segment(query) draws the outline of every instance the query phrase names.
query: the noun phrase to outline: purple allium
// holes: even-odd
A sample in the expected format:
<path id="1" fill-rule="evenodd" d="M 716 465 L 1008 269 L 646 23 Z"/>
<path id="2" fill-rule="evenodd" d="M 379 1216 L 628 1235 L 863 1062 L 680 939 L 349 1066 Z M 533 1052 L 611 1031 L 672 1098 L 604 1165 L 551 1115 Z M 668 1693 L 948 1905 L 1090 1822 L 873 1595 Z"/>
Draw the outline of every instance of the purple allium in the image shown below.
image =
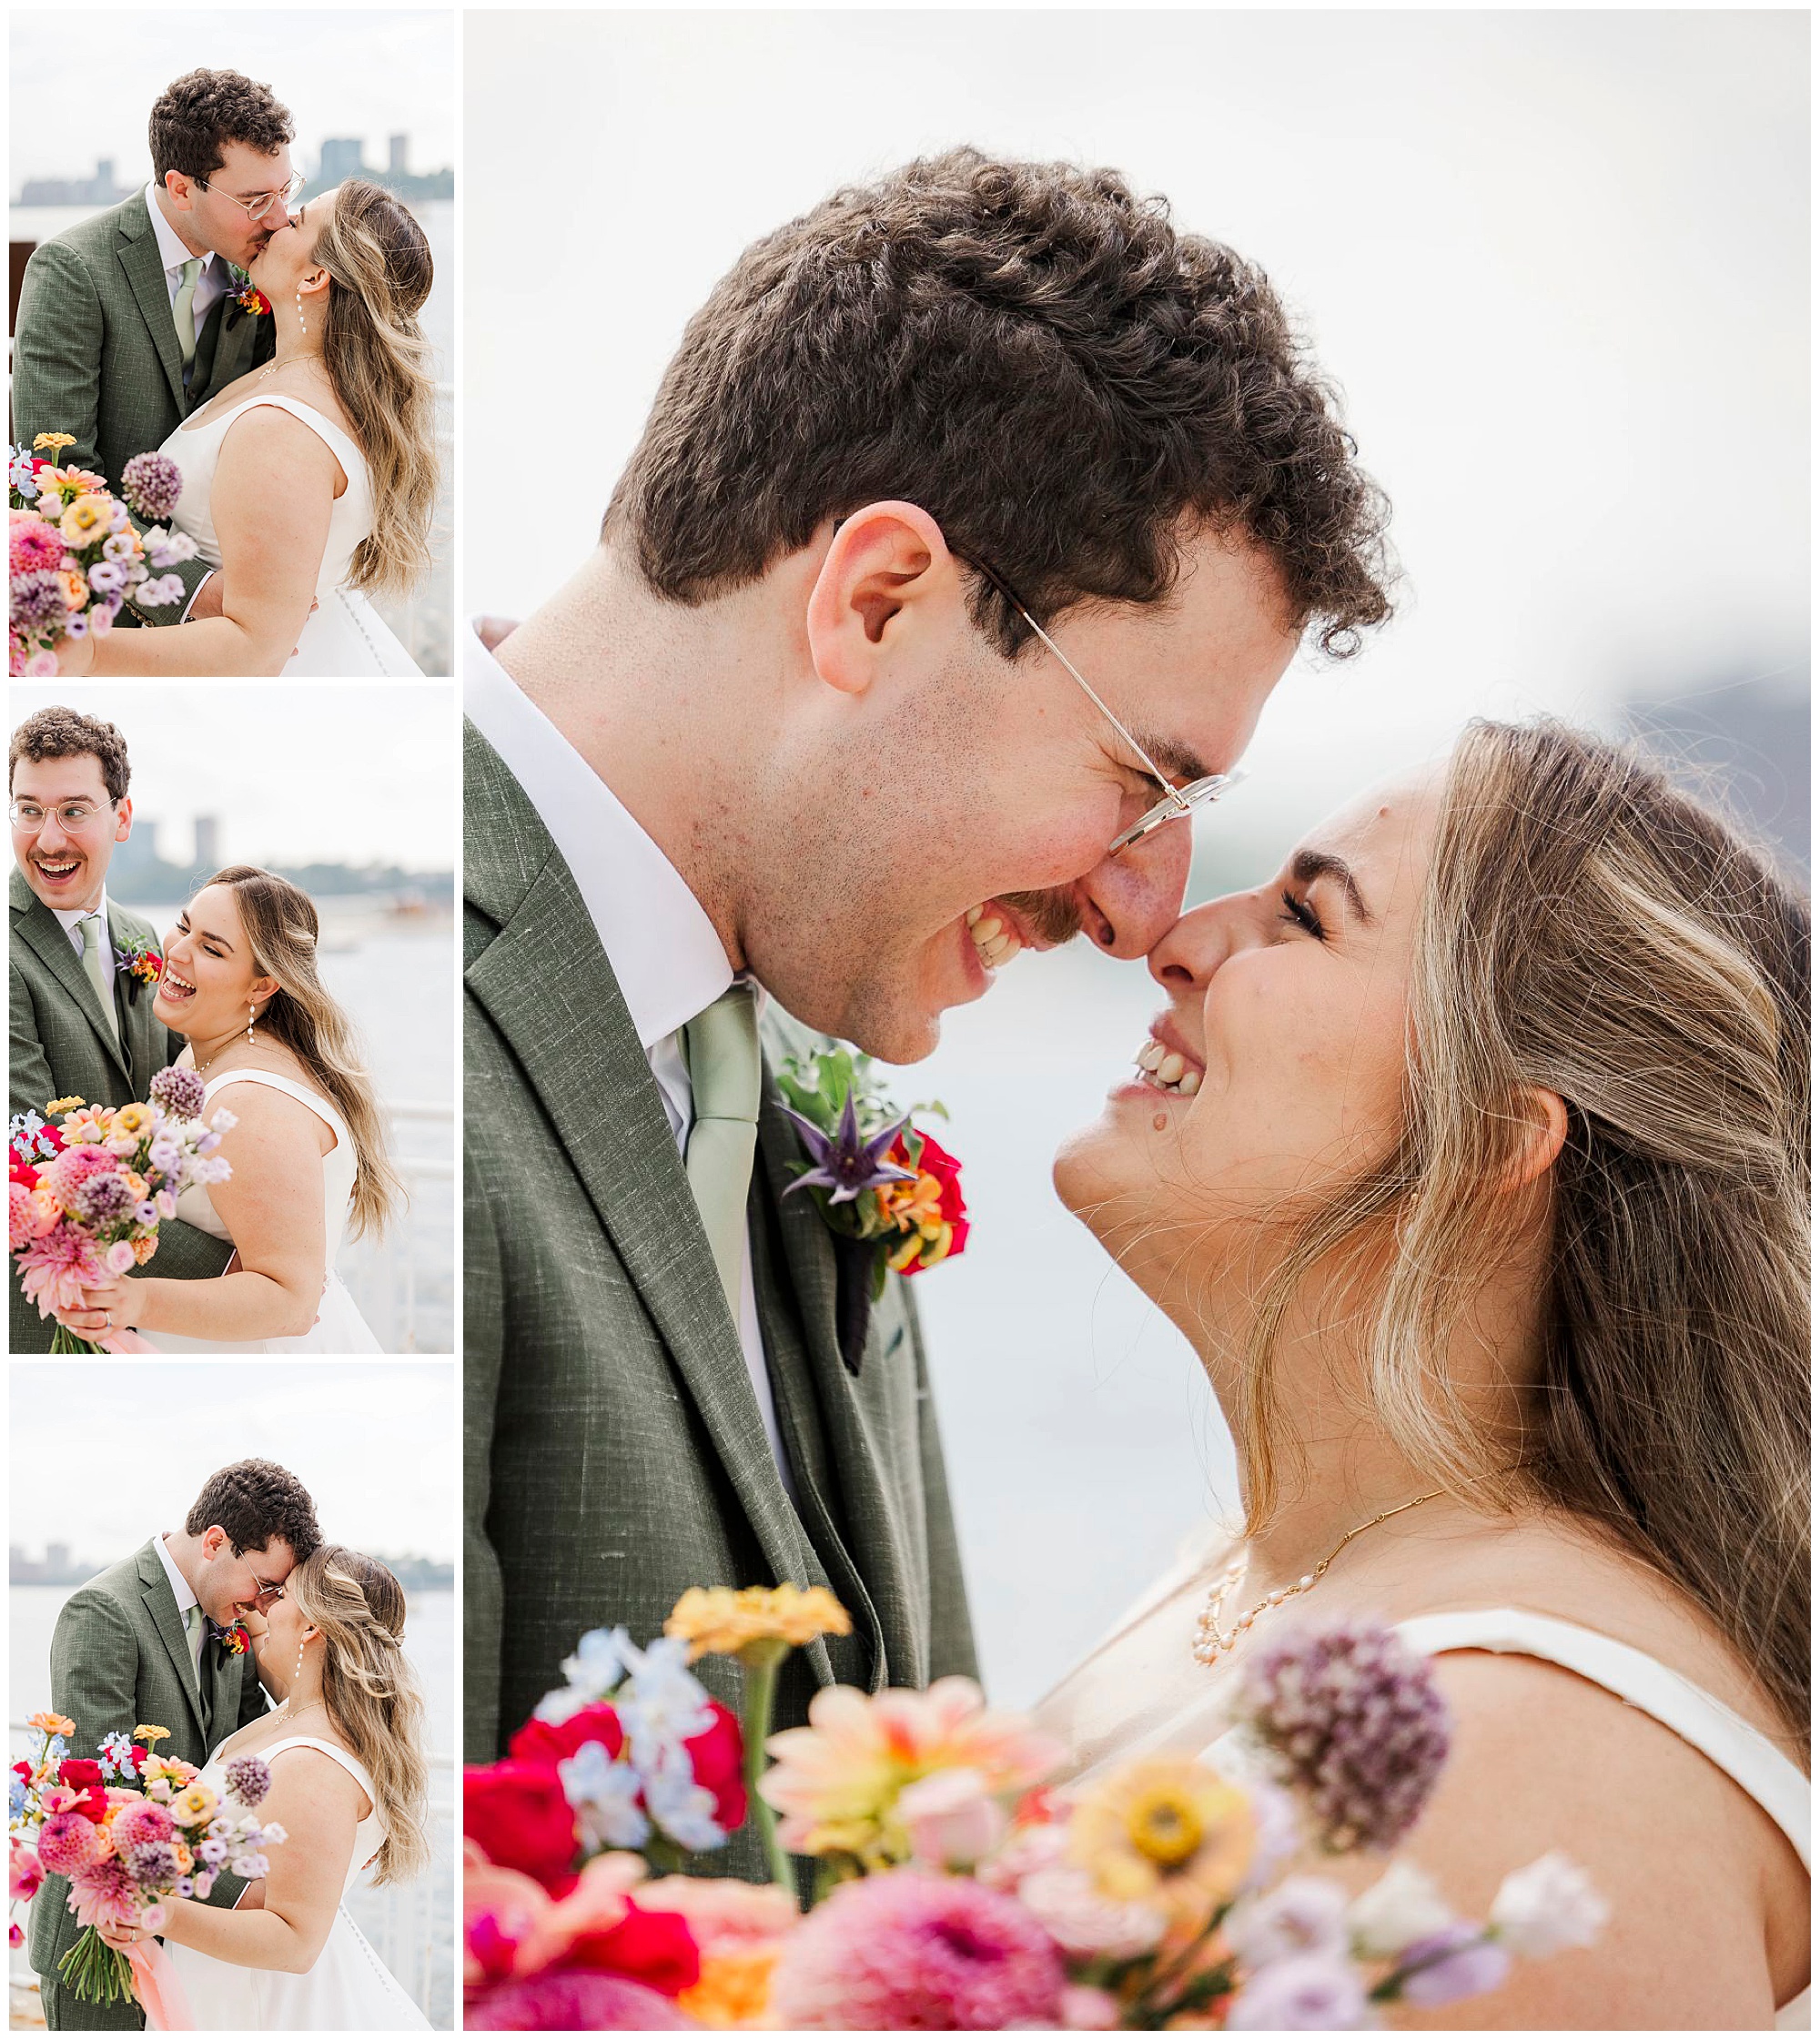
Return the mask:
<path id="1" fill-rule="evenodd" d="M 121 475 L 123 491 L 135 511 L 154 521 L 160 521 L 172 513 L 183 491 L 183 474 L 172 459 L 150 449 L 136 456 L 126 463 Z"/>
<path id="2" fill-rule="evenodd" d="M 1046 1931 L 1017 1900 L 973 1881 L 900 1869 L 840 1885 L 785 1942 L 774 1974 L 771 2007 L 781 2028 L 896 2030 L 1003 2030 L 1057 2025 L 1067 1977 L 1059 1952 Z"/>
<path id="3" fill-rule="evenodd" d="M 124 1866 L 137 1886 L 157 1888 L 172 1883 L 180 1873 L 176 1849 L 170 1842 L 146 1841 L 131 1845 L 122 1859 Z"/>
<path id="4" fill-rule="evenodd" d="M 1450 1748 L 1450 1720 L 1429 1663 L 1379 1622 L 1346 1617 L 1320 1629 L 1284 1633 L 1277 1642 L 1259 1648 L 1245 1669 L 1236 1713 L 1271 1753 L 1279 1780 L 1302 1794 L 1324 1846 L 1337 1852 L 1360 1847 L 1388 1850 L 1414 1824 L 1445 1762 Z"/>
<path id="5" fill-rule="evenodd" d="M 1485 1929 L 1464 1919 L 1404 1950 L 1397 1974 L 1399 2000 L 1421 2008 L 1436 2008 L 1493 1990 L 1504 1982 L 1512 1962 L 1508 1950 L 1486 1936 Z"/>
<path id="6" fill-rule="evenodd" d="M 72 1200 L 75 1215 L 92 1225 L 106 1225 L 125 1217 L 134 1207 L 134 1199 L 122 1176 L 116 1173 L 93 1176 L 78 1188 Z"/>
<path id="7" fill-rule="evenodd" d="M 831 1191 L 831 1206 L 853 1201 L 861 1192 L 896 1181 L 915 1181 L 915 1174 L 883 1158 L 908 1120 L 901 1120 L 868 1141 L 860 1136 L 853 1097 L 849 1092 L 835 1134 L 831 1137 L 801 1115 L 784 1108 L 802 1134 L 814 1166 L 791 1185 L 785 1195 L 800 1189 L 821 1187 Z"/>
<path id="8" fill-rule="evenodd" d="M 62 577 L 55 569 L 12 574 L 10 581 L 10 621 L 13 628 L 23 631 L 42 630 L 61 620 L 66 611 Z"/>
<path id="9" fill-rule="evenodd" d="M 205 1104 L 205 1085 L 199 1075 L 191 1069 L 169 1065 L 155 1074 L 149 1082 L 149 1100 L 177 1118 L 189 1119 L 198 1116 Z"/>
<path id="10" fill-rule="evenodd" d="M 1271 1964 L 1249 1977 L 1229 2005 L 1225 2022 L 1227 2030 L 1286 2031 L 1340 2031 L 1362 2029 L 1373 2023 L 1361 1978 L 1343 1956 L 1313 1953 Z"/>
<path id="11" fill-rule="evenodd" d="M 243 1756 L 230 1760 L 225 1767 L 224 1777 L 228 1792 L 248 1808 L 258 1805 L 269 1791 L 271 1782 L 268 1769 L 264 1761 L 255 1756 Z M 188 1072 L 168 1072 L 165 1074 L 192 1075 Z M 197 1081 L 199 1093 L 200 1079 Z"/>

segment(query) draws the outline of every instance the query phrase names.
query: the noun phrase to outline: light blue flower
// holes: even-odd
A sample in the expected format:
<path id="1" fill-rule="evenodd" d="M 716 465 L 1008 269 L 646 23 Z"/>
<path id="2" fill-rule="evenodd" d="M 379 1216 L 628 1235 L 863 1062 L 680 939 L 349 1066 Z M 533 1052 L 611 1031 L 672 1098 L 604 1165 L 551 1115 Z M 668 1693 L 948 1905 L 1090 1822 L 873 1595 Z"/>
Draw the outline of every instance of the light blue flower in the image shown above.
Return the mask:
<path id="1" fill-rule="evenodd" d="M 598 1629 L 582 1635 L 574 1655 L 563 1661 L 561 1668 L 571 1688 L 585 1696 L 584 1703 L 607 1698 L 615 1691 L 638 1656 L 623 1626 L 612 1629 Z"/>
<path id="2" fill-rule="evenodd" d="M 124 1777 L 136 1775 L 133 1759 L 134 1745 L 130 1737 L 120 1732 L 109 1732 L 102 1740 L 99 1750 L 99 1760 L 105 1772 L 111 1775 Z"/>
<path id="3" fill-rule="evenodd" d="M 68 1754 L 68 1745 L 66 1738 L 59 1734 L 53 1737 L 47 1746 L 46 1752 L 46 1759 L 52 1763 L 57 1763 Z"/>
<path id="4" fill-rule="evenodd" d="M 18 1816 L 24 1810 L 26 1799 L 26 1788 L 24 1781 L 18 1778 L 16 1774 L 10 1774 L 9 1790 L 9 1822 Z"/>
<path id="5" fill-rule="evenodd" d="M 685 1756 L 680 1768 L 669 1763 L 645 1780 L 645 1803 L 660 1829 L 683 1848 L 697 1852 L 717 1849 L 726 1843 L 726 1832 L 713 1820 L 714 1795 L 696 1783 Z"/>
<path id="6" fill-rule="evenodd" d="M 650 1835 L 650 1824 L 639 1804 L 643 1783 L 630 1764 L 609 1759 L 604 1745 L 597 1742 L 583 1744 L 574 1756 L 558 1762 L 558 1772 L 565 1795 L 576 1815 L 579 1833 L 588 1850 L 641 1848 Z"/>

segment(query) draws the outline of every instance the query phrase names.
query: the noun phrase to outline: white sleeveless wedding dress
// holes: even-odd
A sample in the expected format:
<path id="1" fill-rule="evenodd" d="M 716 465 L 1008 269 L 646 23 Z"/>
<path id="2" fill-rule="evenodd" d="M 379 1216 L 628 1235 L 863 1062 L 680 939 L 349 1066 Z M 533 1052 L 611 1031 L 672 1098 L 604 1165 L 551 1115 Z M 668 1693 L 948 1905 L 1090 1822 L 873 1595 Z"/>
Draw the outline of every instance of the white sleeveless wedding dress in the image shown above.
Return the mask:
<path id="1" fill-rule="evenodd" d="M 218 568 L 222 558 L 210 508 L 213 480 L 223 441 L 232 423 L 247 410 L 263 405 L 281 409 L 316 430 L 334 452 L 347 478 L 347 488 L 332 506 L 328 540 L 317 581 L 317 603 L 280 677 L 414 676 L 421 672 L 363 594 L 346 586 L 355 550 L 371 529 L 372 489 L 365 459 L 346 431 L 321 412 L 294 398 L 275 394 L 249 397 L 206 423 L 179 426 L 159 449 L 183 472 L 183 489 L 170 523 L 195 541 L 199 558 Z"/>
<path id="2" fill-rule="evenodd" d="M 313 1966 L 302 1974 L 245 1967 L 167 1942 L 165 1948 L 185 1992 L 196 2030 L 253 2031 L 382 2031 L 429 2030 L 429 2021 L 363 1936 L 343 1905 L 339 1906 L 326 1942 Z M 366 1793 L 372 1810 L 357 1826 L 341 1897 L 345 1901 L 386 1838 L 370 1775 L 349 1752 L 329 1742 L 295 1735 L 258 1752 L 269 1765 L 285 1752 L 301 1746 L 322 1752 L 349 1772 Z M 201 1774 L 201 1782 L 221 1795 L 225 1784 L 218 1747 Z"/>
<path id="3" fill-rule="evenodd" d="M 1732 1778 L 1782 1831 L 1805 1869 L 1811 1870 L 1811 1789 L 1806 1776 L 1766 1736 L 1712 1695 L 1642 1651 L 1577 1625 L 1518 1608 L 1486 1608 L 1434 1613 L 1391 1625 L 1411 1648 L 1427 1656 L 1459 1651 L 1488 1651 L 1532 1657 L 1572 1671 L 1663 1724 Z M 1195 1750 L 1228 1774 L 1241 1778 L 1255 1761 L 1243 1739 L 1228 1726 L 1233 1671 L 1194 1667 L 1190 1694 L 1170 1693 L 1160 1663 L 1135 1657 L 1097 1674 L 1094 1662 L 1206 1572 L 1209 1553 L 1198 1539 L 1179 1563 L 1117 1623 L 1107 1638 L 1038 1706 L 1038 1723 L 1074 1749 L 1087 1742 L 1092 1752 L 1069 1782 L 1074 1783 L 1149 1752 Z M 1804 2031 L 1811 2025 L 1811 1990 L 1805 1990 L 1775 2011 L 1775 2030 Z M 1107 1706 L 1117 1685 L 1131 1683 L 1159 1697 L 1153 1705 Z M 1088 1723 L 1108 1724 L 1122 1712 L 1125 1725 L 1114 1737 L 1092 1737 Z M 1171 1653 L 1170 1673 L 1189 1655 L 1189 1623 Z"/>
<path id="4" fill-rule="evenodd" d="M 155 1350 L 176 1353 L 314 1353 L 343 1355 L 382 1351 L 333 1266 L 345 1235 L 356 1171 L 352 1136 L 332 1103 L 295 1081 L 271 1072 L 236 1068 L 209 1080 L 205 1086 L 205 1118 L 209 1103 L 223 1087 L 250 1081 L 274 1088 L 301 1102 L 328 1125 L 336 1136 L 335 1146 L 321 1160 L 327 1266 L 317 1324 L 300 1337 L 234 1343 L 203 1340 L 164 1332 L 141 1334 Z M 206 1186 L 193 1186 L 177 1198 L 177 1217 L 218 1239 L 230 1242 L 232 1237 L 217 1214 Z"/>

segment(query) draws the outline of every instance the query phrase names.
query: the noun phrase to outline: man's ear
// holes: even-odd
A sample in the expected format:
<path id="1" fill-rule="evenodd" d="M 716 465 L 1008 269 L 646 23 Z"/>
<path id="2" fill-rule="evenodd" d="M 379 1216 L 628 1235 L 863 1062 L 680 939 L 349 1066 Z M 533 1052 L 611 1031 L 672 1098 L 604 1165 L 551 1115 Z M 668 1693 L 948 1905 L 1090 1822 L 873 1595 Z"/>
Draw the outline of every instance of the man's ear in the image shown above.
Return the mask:
<path id="1" fill-rule="evenodd" d="M 1533 1086 L 1522 1088 L 1515 1099 L 1516 1115 L 1525 1128 L 1518 1157 L 1512 1166 L 1507 1187 L 1515 1190 L 1535 1182 L 1553 1166 L 1565 1141 L 1568 1126 L 1566 1105 L 1559 1094 L 1544 1087 Z"/>
<path id="2" fill-rule="evenodd" d="M 958 571 L 937 522 L 917 505 L 903 501 L 875 502 L 844 519 L 835 530 L 807 602 L 805 625 L 811 661 L 820 679 L 841 692 L 864 693 L 875 675 L 878 651 L 895 634 L 891 629 L 911 604 L 958 589 Z"/>
<path id="3" fill-rule="evenodd" d="M 129 837 L 132 822 L 132 804 L 130 796 L 123 796 L 116 809 L 116 826 L 115 842 L 124 842 Z"/>
<path id="4" fill-rule="evenodd" d="M 165 191 L 177 210 L 187 211 L 194 210 L 194 193 L 192 181 L 186 174 L 174 170 L 167 172 L 163 182 Z"/>

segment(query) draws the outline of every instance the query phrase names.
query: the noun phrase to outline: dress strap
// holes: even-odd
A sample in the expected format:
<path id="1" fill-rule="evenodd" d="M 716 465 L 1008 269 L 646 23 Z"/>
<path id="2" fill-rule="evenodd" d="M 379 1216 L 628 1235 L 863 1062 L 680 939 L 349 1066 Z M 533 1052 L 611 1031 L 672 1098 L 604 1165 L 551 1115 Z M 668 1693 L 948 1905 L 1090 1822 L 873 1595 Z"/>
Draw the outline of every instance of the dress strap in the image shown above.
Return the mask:
<path id="1" fill-rule="evenodd" d="M 338 1144 L 351 1144 L 346 1123 L 331 1103 L 295 1080 L 274 1072 L 238 1068 L 227 1071 L 207 1082 L 205 1087 L 205 1106 L 218 1089 L 238 1082 L 250 1082 L 274 1088 L 301 1103 L 329 1125 L 337 1136 Z"/>
<path id="2" fill-rule="evenodd" d="M 245 399 L 217 421 L 224 429 L 251 408 L 278 408 L 299 419 L 318 434 L 334 452 L 349 484 L 366 480 L 366 464 L 359 448 L 349 435 L 325 414 L 299 399 L 277 392 Z"/>
<path id="3" fill-rule="evenodd" d="M 1608 1691 L 1667 1727 L 1731 1777 L 1784 1832 L 1804 1865 L 1811 1870 L 1811 1812 L 1809 1782 L 1800 1770 L 1768 1737 L 1708 1692 L 1641 1650 L 1584 1628 L 1523 1610 L 1492 1609 L 1435 1613 L 1397 1623 L 1397 1631 L 1411 1647 L 1426 1654 L 1473 1649 L 1527 1656 L 1561 1665 Z"/>
<path id="4" fill-rule="evenodd" d="M 364 1766 L 345 1749 L 326 1740 L 305 1736 L 295 1736 L 283 1739 L 256 1753 L 268 1762 L 281 1753 L 297 1747 L 308 1747 L 329 1757 L 339 1764 L 360 1784 L 376 1813 L 378 1808 L 378 1800 L 372 1779 Z"/>

